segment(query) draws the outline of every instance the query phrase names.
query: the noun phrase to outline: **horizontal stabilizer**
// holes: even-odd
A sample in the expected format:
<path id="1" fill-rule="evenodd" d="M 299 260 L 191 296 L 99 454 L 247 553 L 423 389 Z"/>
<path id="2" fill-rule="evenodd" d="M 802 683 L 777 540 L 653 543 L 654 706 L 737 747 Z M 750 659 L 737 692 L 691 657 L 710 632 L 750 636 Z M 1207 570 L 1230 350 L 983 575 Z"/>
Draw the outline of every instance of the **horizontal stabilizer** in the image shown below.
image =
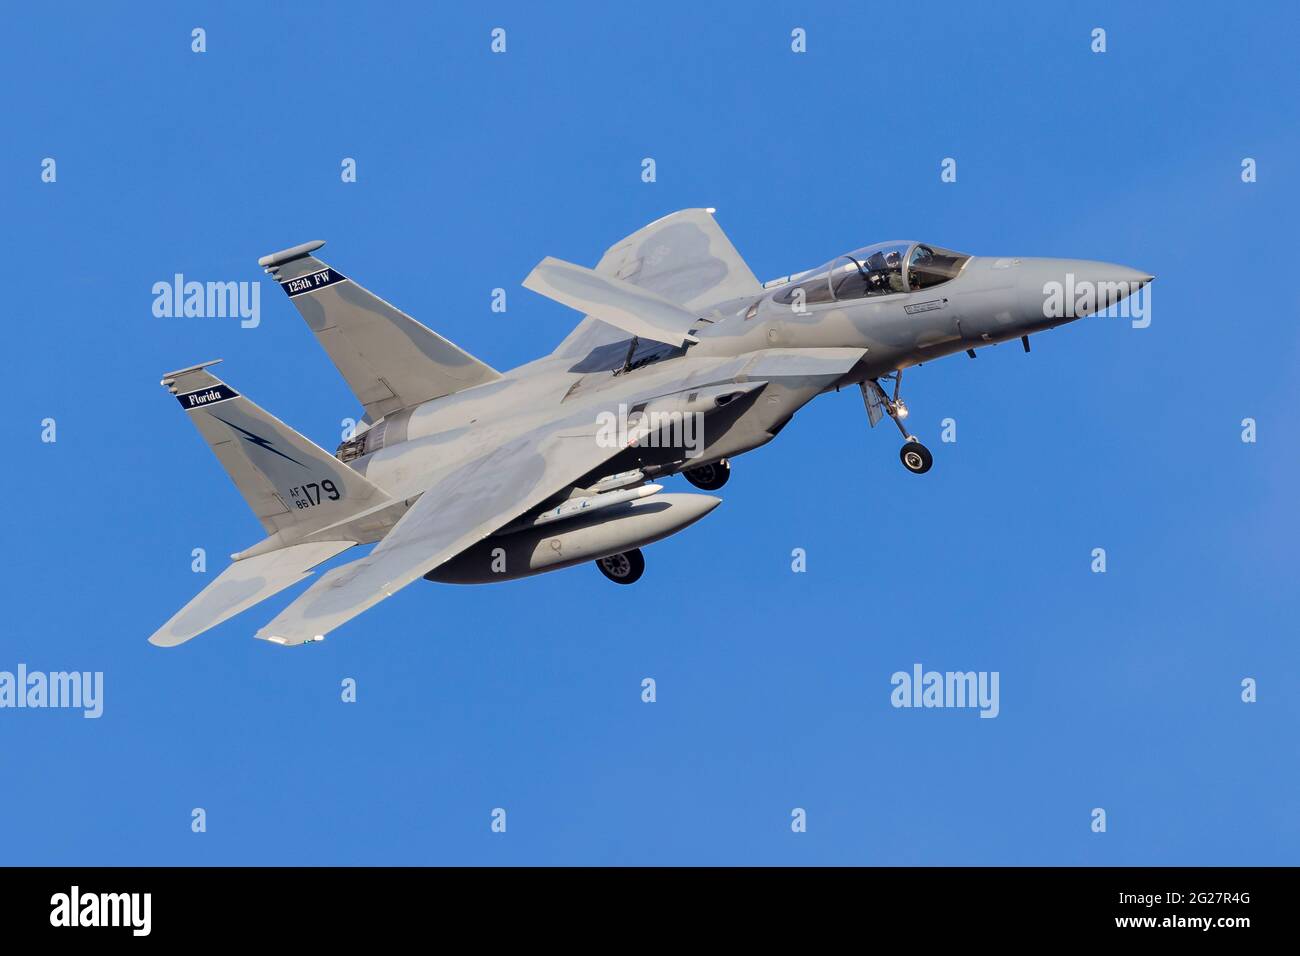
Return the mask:
<path id="1" fill-rule="evenodd" d="M 258 262 L 283 288 L 366 411 L 371 422 L 389 413 L 500 378 L 498 372 L 311 255 L 325 244 L 318 239 L 262 257 Z"/>
<path id="2" fill-rule="evenodd" d="M 698 341 L 689 332 L 700 319 L 694 313 L 654 292 L 621 279 L 548 256 L 538 264 L 523 282 L 524 287 L 638 337 L 677 346 Z"/>
<path id="3" fill-rule="evenodd" d="M 233 563 L 148 639 L 155 646 L 171 647 L 185 642 L 309 576 L 310 569 L 353 546 L 351 540 L 300 544 Z"/>

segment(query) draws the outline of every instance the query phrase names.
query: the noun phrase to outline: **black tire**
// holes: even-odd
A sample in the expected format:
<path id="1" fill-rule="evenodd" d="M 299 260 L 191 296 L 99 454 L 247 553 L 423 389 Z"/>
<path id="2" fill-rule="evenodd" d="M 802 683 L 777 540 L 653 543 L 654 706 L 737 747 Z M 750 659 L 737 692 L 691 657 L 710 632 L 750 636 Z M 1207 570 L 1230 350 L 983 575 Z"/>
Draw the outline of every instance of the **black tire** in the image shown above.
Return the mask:
<path id="1" fill-rule="evenodd" d="M 923 474 L 929 471 L 933 463 L 932 455 L 926 447 L 918 442 L 913 441 L 905 444 L 900 451 L 900 459 L 905 468 L 915 474 Z"/>
<path id="2" fill-rule="evenodd" d="M 606 578 L 616 583 L 625 585 L 635 583 L 642 575 L 645 569 L 645 559 L 639 548 L 630 551 L 608 556 L 595 561 L 596 566 Z"/>
<path id="3" fill-rule="evenodd" d="M 726 484 L 730 476 L 730 464 L 725 458 L 717 462 L 682 471 L 683 476 L 693 485 L 701 490 L 710 491 L 718 490 Z"/>

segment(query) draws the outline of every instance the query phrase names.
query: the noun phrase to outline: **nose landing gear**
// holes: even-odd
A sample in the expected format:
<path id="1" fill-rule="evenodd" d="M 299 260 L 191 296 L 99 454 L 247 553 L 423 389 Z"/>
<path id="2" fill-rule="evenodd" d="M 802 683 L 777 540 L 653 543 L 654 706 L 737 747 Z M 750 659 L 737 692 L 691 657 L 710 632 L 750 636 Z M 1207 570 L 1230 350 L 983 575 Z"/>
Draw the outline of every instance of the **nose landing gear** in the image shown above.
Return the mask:
<path id="1" fill-rule="evenodd" d="M 925 446 L 914 440 L 908 440 L 900 451 L 900 459 L 905 468 L 915 474 L 923 474 L 929 471 L 933 462 L 932 455 Z"/>
<path id="2" fill-rule="evenodd" d="M 892 399 L 887 397 L 878 379 L 863 382 L 861 386 L 866 404 L 870 423 L 873 427 L 885 413 L 894 421 L 905 441 L 900 453 L 900 460 L 906 469 L 915 474 L 924 474 L 932 468 L 933 460 L 931 452 L 905 429 L 903 422 L 910 412 L 900 395 L 902 370 L 894 372 L 894 387 Z"/>

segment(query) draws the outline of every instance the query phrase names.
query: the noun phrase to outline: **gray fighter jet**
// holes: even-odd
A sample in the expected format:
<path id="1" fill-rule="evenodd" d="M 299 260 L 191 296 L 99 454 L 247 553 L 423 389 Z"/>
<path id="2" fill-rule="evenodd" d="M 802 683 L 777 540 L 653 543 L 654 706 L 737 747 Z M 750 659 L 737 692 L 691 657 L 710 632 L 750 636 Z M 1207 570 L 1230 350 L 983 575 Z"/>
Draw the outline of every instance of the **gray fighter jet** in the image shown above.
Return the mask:
<path id="1" fill-rule="evenodd" d="M 309 576 L 311 569 L 356 545 L 377 543 L 368 556 L 330 569 L 256 635 L 284 646 L 314 641 L 419 578 L 461 584 L 504 581 L 593 561 L 612 582 L 633 583 L 645 568 L 640 548 L 688 527 L 721 503 L 713 495 L 666 493 L 658 482 L 677 472 L 706 492 L 726 484 L 732 459 L 773 439 L 803 405 L 823 392 L 858 386 L 871 426 L 888 415 L 903 434 L 902 464 L 917 475 L 930 470 L 932 454 L 904 427 L 903 370 L 946 355 L 1018 338 L 1029 348 L 1029 335 L 1105 309 L 1151 282 L 1152 276 L 1121 266 L 1083 260 L 977 257 L 918 242 L 884 242 L 845 254 L 817 268 L 762 284 L 755 278 L 707 209 L 690 209 L 659 219 L 609 248 L 594 270 L 546 257 L 523 285 L 586 315 L 551 354 L 507 372 L 498 372 L 355 283 L 314 255 L 325 243 L 314 241 L 263 257 L 259 263 L 284 289 L 366 411 L 356 432 L 331 455 L 214 376 L 210 362 L 169 373 L 161 381 L 179 401 L 266 530 L 266 537 L 233 557 L 233 563 L 149 639 L 154 645 L 176 646 Z"/>

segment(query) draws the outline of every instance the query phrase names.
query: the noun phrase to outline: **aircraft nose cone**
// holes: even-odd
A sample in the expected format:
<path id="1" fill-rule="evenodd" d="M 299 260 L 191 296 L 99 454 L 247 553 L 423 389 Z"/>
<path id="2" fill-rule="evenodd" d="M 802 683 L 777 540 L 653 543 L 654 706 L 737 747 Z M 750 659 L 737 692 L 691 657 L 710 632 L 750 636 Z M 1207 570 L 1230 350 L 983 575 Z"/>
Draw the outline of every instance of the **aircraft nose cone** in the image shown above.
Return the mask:
<path id="1" fill-rule="evenodd" d="M 1095 280 L 1099 283 L 1106 283 L 1123 286 L 1130 290 L 1128 294 L 1132 294 L 1153 280 L 1154 276 L 1141 270 L 1117 264 L 1105 263 L 1091 263 L 1087 264 L 1093 268 L 1088 273 L 1091 278 L 1095 273 Z"/>
<path id="2" fill-rule="evenodd" d="M 1030 313 L 1036 312 L 1052 325 L 1100 312 L 1135 294 L 1155 278 L 1150 273 L 1117 264 L 1097 261 L 1068 259 L 1024 259 L 1019 285 L 1022 306 Z"/>

